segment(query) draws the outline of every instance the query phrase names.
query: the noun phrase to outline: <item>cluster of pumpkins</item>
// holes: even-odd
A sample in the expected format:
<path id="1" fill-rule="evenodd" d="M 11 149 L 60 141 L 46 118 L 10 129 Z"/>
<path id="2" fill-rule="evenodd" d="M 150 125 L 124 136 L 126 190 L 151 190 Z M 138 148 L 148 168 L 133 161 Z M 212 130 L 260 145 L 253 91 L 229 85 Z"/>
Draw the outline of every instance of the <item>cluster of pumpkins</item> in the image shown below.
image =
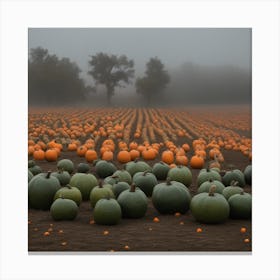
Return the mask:
<path id="1" fill-rule="evenodd" d="M 221 223 L 226 221 L 229 217 L 251 219 L 252 196 L 242 190 L 246 183 L 251 185 L 251 164 L 243 172 L 237 169 L 225 172 L 222 177 L 220 170 L 216 168 L 201 170 L 197 178 L 198 193 L 192 197 L 188 188 L 192 182 L 192 174 L 189 168 L 185 166 L 179 166 L 172 168 L 163 162 L 155 163 L 153 168 L 145 162 L 137 160 L 128 162 L 123 170 L 118 170 L 112 162 L 101 160 L 95 161 L 95 172 L 99 180 L 93 174 L 89 173 L 90 167 L 87 163 L 80 163 L 77 167 L 77 172 L 73 175 L 75 167 L 72 161 L 68 159 L 62 159 L 57 164 L 58 171 L 43 173 L 40 167 L 32 160 L 28 164 L 28 204 L 29 208 L 45 210 L 50 210 L 51 215 L 54 220 L 74 220 L 78 213 L 80 202 L 89 200 L 93 210 L 93 218 L 96 224 L 111 225 L 118 224 L 122 218 L 140 218 L 146 215 L 148 203 L 148 197 L 151 197 L 152 203 L 159 213 L 164 214 L 185 213 L 190 209 L 195 219 L 203 223 Z"/>

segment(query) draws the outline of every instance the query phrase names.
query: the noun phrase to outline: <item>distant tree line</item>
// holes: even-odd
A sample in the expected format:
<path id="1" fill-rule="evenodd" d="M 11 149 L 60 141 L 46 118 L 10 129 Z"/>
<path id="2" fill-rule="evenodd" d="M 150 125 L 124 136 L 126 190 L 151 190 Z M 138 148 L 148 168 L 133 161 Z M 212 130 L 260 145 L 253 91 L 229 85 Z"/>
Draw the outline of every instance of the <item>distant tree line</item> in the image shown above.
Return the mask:
<path id="1" fill-rule="evenodd" d="M 49 54 L 48 50 L 40 47 L 30 50 L 28 62 L 28 100 L 30 105 L 55 105 L 82 104 L 86 102 L 89 95 L 95 92 L 98 85 L 103 85 L 106 90 L 107 104 L 111 105 L 112 99 L 117 87 L 121 88 L 131 84 L 134 78 L 135 73 L 134 68 L 134 61 L 128 58 L 124 55 L 111 55 L 101 52 L 91 56 L 88 62 L 89 68 L 88 75 L 91 76 L 95 83 L 95 87 L 85 85 L 85 81 L 80 76 L 81 71 L 76 63 L 70 61 L 69 58 L 59 58 L 55 55 Z M 249 102 L 251 99 L 251 76 L 247 73 L 229 67 L 215 69 L 211 68 L 207 69 L 190 63 L 184 64 L 181 68 L 168 73 L 164 65 L 159 58 L 155 57 L 149 60 L 146 64 L 146 70 L 143 77 L 137 77 L 134 85 L 137 93 L 145 98 L 145 105 L 169 103 L 175 102 L 184 103 L 237 103 L 231 101 L 231 97 L 234 101 Z"/>

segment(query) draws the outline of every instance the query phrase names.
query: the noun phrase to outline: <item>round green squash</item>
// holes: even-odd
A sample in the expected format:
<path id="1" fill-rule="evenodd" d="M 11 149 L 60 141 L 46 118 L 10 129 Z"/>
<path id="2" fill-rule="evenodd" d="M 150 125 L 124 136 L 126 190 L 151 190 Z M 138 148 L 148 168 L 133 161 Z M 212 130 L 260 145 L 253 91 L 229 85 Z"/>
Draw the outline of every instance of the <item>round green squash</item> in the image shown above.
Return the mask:
<path id="1" fill-rule="evenodd" d="M 156 163 L 154 164 L 152 169 L 152 173 L 155 175 L 158 180 L 165 180 L 167 179 L 167 175 L 170 169 L 169 165 L 161 161 L 162 162 Z"/>
<path id="2" fill-rule="evenodd" d="M 251 185 L 252 181 L 252 165 L 248 165 L 245 169 L 244 172 L 245 180 L 246 184 Z"/>
<path id="3" fill-rule="evenodd" d="M 169 170 L 167 177 L 171 179 L 169 180 L 180 182 L 186 186 L 187 187 L 189 187 L 191 185 L 192 181 L 192 174 L 189 168 L 185 166 L 178 166 Z"/>
<path id="4" fill-rule="evenodd" d="M 55 200 L 62 197 L 66 199 L 70 199 L 74 201 L 79 206 L 82 201 L 82 195 L 79 189 L 68 184 L 64 187 L 63 187 L 57 191 L 54 197 L 54 201 Z"/>
<path id="5" fill-rule="evenodd" d="M 28 185 L 28 199 L 29 207 L 31 208 L 43 210 L 49 210 L 51 205 L 52 204 L 55 193 L 61 188 L 59 180 L 56 177 L 52 176 L 50 171 L 46 174 L 47 173 L 42 173 L 35 176 L 31 179 Z"/>
<path id="6" fill-rule="evenodd" d="M 126 182 L 119 182 L 115 183 L 112 187 L 112 191 L 117 199 L 120 194 L 122 192 L 129 189 L 130 187 L 128 183 Z"/>
<path id="7" fill-rule="evenodd" d="M 152 195 L 154 186 L 158 184 L 157 178 L 156 177 L 153 173 L 148 171 L 143 171 L 145 172 L 138 172 L 134 174 L 133 179 L 133 183 L 139 188 L 147 195 L 145 196 L 151 197 Z"/>
<path id="8" fill-rule="evenodd" d="M 212 169 L 202 169 L 199 173 L 198 177 L 197 178 L 197 185 L 199 186 L 206 181 L 211 180 L 209 179 L 213 180 L 222 181 L 221 175 L 219 173 Z"/>
<path id="9" fill-rule="evenodd" d="M 229 186 L 232 181 L 238 181 L 239 185 L 239 186 L 243 188 L 245 185 L 245 177 L 243 173 L 240 170 L 236 169 L 235 170 L 229 171 L 227 171 L 224 175 L 222 179 L 222 181 L 225 186 Z"/>
<path id="10" fill-rule="evenodd" d="M 85 163 L 79 163 L 77 167 L 77 172 L 80 173 L 88 173 L 90 169 L 90 168 L 89 164 Z"/>
<path id="11" fill-rule="evenodd" d="M 39 174 L 43 172 L 43 171 L 40 166 L 36 165 L 33 166 L 28 169 L 34 176 Z"/>
<path id="12" fill-rule="evenodd" d="M 28 170 L 28 184 L 33 177 L 34 176 L 30 170 Z"/>
<path id="13" fill-rule="evenodd" d="M 119 223 L 121 219 L 122 215 L 121 208 L 119 204 L 115 199 L 111 198 L 103 198 L 99 200 L 98 200 L 94 208 L 93 213 L 93 218 L 96 224 L 105 225 L 115 225 Z"/>
<path id="14" fill-rule="evenodd" d="M 228 200 L 229 206 L 230 204 L 230 217 L 236 219 L 251 219 L 252 205 L 252 197 L 249 193 L 241 192 L 240 194 L 236 194 L 231 196 Z"/>
<path id="15" fill-rule="evenodd" d="M 66 171 L 58 170 L 57 172 L 53 172 L 52 175 L 53 176 L 57 178 L 60 182 L 61 186 L 65 186 L 69 183 L 71 178 L 70 174 Z"/>
<path id="16" fill-rule="evenodd" d="M 184 214 L 189 210 L 190 200 L 191 202 L 191 196 L 189 191 L 184 184 L 176 181 L 172 181 L 167 177 L 167 181 L 156 185 L 154 188 L 152 195 L 152 203 L 159 213 L 164 214 L 173 214 L 177 212 Z"/>
<path id="17" fill-rule="evenodd" d="M 76 217 L 78 213 L 78 207 L 76 203 L 73 200 L 65 198 L 57 198 L 52 204 L 50 210 L 51 215 L 54 220 L 74 220 Z"/>
<path id="18" fill-rule="evenodd" d="M 238 194 L 239 194 L 244 191 L 243 188 L 242 188 L 238 186 L 238 182 L 236 181 L 232 181 L 230 186 L 228 186 L 224 189 L 222 193 L 227 200 L 233 195 Z"/>
<path id="19" fill-rule="evenodd" d="M 119 179 L 119 181 L 127 182 L 130 185 L 132 182 L 132 178 L 129 172 L 125 170 L 118 170 L 114 172 L 113 176 L 117 176 Z"/>
<path id="20" fill-rule="evenodd" d="M 127 170 L 130 174 L 133 177 L 135 173 L 140 172 L 149 171 L 153 170 L 152 169 L 147 163 L 143 161 L 138 161 L 140 160 L 136 159 L 133 161 L 129 162 L 125 164 L 125 170 Z"/>
<path id="21" fill-rule="evenodd" d="M 111 188 L 112 186 L 107 184 L 103 186 L 101 182 L 99 182 L 99 186 L 94 187 L 91 191 L 90 194 L 90 202 L 92 207 L 94 208 L 98 200 L 99 200 L 102 198 L 107 198 L 107 197 L 111 198 L 115 198 L 114 194 Z"/>
<path id="22" fill-rule="evenodd" d="M 82 198 L 85 202 L 85 200 L 89 200 L 90 193 L 93 188 L 98 185 L 98 182 L 95 176 L 91 174 L 79 173 L 75 173 L 71 178 L 70 182 L 69 183 L 71 186 L 76 187 L 79 189 L 82 195 Z"/>
<path id="23" fill-rule="evenodd" d="M 69 171 L 67 172 L 71 175 L 74 171 L 74 164 L 71 160 L 67 159 L 62 159 L 57 162 L 57 168 L 65 171 Z"/>
<path id="24" fill-rule="evenodd" d="M 225 222 L 229 218 L 230 209 L 228 201 L 226 200 L 224 196 L 218 193 L 215 193 L 215 187 L 211 187 L 209 193 L 201 193 L 194 196 L 191 201 L 190 206 L 190 210 L 196 221 L 203 223 L 207 223 L 212 224 Z"/>
<path id="25" fill-rule="evenodd" d="M 198 189 L 198 193 L 206 192 L 209 193 L 209 191 L 211 187 L 211 186 L 215 185 L 216 186 L 215 191 L 217 193 L 223 194 L 222 193 L 225 188 L 225 187 L 222 182 L 221 182 L 217 180 L 215 180 L 209 179 L 209 180 L 204 182 L 200 185 Z"/>
<path id="26" fill-rule="evenodd" d="M 114 184 L 120 181 L 118 176 L 111 175 L 111 176 L 106 177 L 103 182 L 105 184 L 109 184 L 113 186 Z"/>
<path id="27" fill-rule="evenodd" d="M 28 160 L 28 168 L 34 167 L 36 164 L 34 160 Z"/>
<path id="28" fill-rule="evenodd" d="M 122 216 L 126 218 L 140 218 L 145 216 L 147 210 L 148 204 L 147 198 L 144 192 L 138 188 L 136 188 L 135 184 L 132 184 L 129 190 L 126 190 L 122 192 L 119 196 L 117 200 L 121 207 L 122 212 Z"/>
<path id="29" fill-rule="evenodd" d="M 117 170 L 116 166 L 112 163 L 104 160 L 100 160 L 96 162 L 95 169 L 96 173 L 100 178 L 104 178 L 113 174 Z"/>

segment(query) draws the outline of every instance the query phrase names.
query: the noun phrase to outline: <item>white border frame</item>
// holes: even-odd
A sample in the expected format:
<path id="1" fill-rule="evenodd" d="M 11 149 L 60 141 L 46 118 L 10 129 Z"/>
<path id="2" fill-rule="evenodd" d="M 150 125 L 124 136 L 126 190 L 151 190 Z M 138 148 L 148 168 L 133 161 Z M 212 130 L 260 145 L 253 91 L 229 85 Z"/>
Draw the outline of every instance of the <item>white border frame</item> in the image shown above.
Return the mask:
<path id="1" fill-rule="evenodd" d="M 1 1 L 1 153 L 1 191 L 0 195 L 1 201 L 1 253 L 0 274 L 2 279 L 137 279 L 268 279 L 280 279 L 279 264 L 279 111 L 279 1 L 273 1 L 175 1 L 81 1 Z M 27 240 L 27 209 L 26 205 L 27 193 L 25 187 L 27 164 L 26 142 L 27 128 L 27 35 L 28 27 L 253 27 L 253 178 L 254 182 L 253 217 L 253 255 L 245 255 L 139 255 L 108 256 L 104 255 L 28 255 Z M 262 224 L 259 219 L 266 216 L 266 223 Z"/>

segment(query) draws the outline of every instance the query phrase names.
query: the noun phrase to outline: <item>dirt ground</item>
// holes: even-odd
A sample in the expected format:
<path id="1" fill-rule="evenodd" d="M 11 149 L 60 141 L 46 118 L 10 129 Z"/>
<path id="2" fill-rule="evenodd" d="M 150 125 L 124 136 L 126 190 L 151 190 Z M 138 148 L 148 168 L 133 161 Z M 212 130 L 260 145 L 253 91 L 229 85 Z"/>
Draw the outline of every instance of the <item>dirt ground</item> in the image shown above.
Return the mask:
<path id="1" fill-rule="evenodd" d="M 103 226 L 90 223 L 92 212 L 89 202 L 83 202 L 80 206 L 78 217 L 73 221 L 53 221 L 49 211 L 41 211 L 29 209 L 28 214 L 29 223 L 28 232 L 28 246 L 29 252 L 52 252 L 62 251 L 81 252 L 117 252 L 121 251 L 130 252 L 219 252 L 237 252 L 252 251 L 252 243 L 251 220 L 237 220 L 229 219 L 226 223 L 217 225 L 207 225 L 196 222 L 189 211 L 185 214 L 178 217 L 171 215 L 160 215 L 149 200 L 148 210 L 144 218 L 138 219 L 122 219 L 119 225 L 111 226 Z M 239 152 L 227 151 L 223 151 L 225 162 L 225 170 L 229 164 L 234 163 L 235 167 L 243 170 L 250 163 L 248 159 Z M 79 157 L 73 152 L 62 152 L 61 158 L 70 158 L 76 165 L 81 162 L 85 162 L 85 159 Z M 49 170 L 56 171 L 56 163 L 51 163 L 44 161 L 36 163 L 45 171 Z M 199 170 L 192 170 L 193 176 L 193 182 L 189 189 L 193 196 L 196 192 L 196 178 Z M 240 232 L 240 227 L 244 227 L 248 230 L 244 233 Z M 251 186 L 246 186 L 245 191 L 251 193 Z M 158 217 L 159 221 L 158 223 L 153 222 L 153 217 Z M 203 232 L 197 233 L 196 228 L 201 228 Z M 50 235 L 44 237 L 44 232 L 49 231 Z M 94 166 L 90 171 L 94 173 Z M 249 242 L 244 242 L 245 239 L 249 239 Z M 120 164 L 117 168 L 121 168 Z M 149 163 L 152 165 L 153 161 Z"/>

